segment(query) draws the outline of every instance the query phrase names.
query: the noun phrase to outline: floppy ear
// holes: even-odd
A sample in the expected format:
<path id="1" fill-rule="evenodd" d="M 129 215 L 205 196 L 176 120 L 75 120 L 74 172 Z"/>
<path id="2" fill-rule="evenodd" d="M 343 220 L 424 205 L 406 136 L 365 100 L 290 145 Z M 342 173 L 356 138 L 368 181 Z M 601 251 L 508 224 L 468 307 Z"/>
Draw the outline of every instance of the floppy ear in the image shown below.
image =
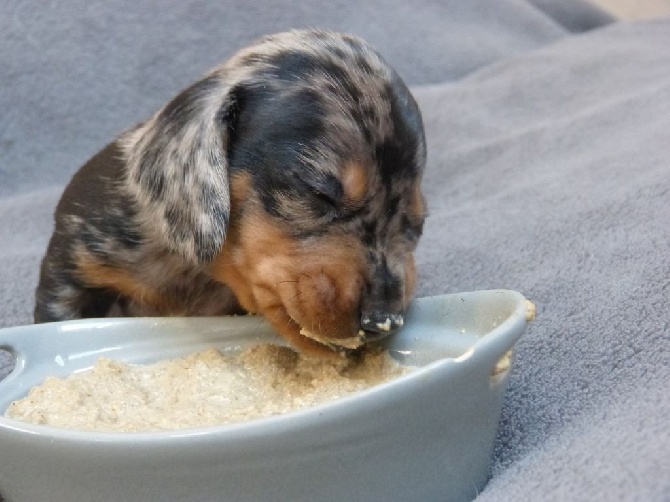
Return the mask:
<path id="1" fill-rule="evenodd" d="M 146 231 L 171 251 L 197 265 L 212 260 L 220 250 L 225 239 L 230 211 L 228 164 L 228 154 L 230 135 L 237 112 L 237 104 L 232 86 L 220 72 L 214 72 L 182 92 L 144 124 L 126 134 L 121 140 L 126 156 L 126 187 L 137 204 L 139 224 L 146 226 Z"/>

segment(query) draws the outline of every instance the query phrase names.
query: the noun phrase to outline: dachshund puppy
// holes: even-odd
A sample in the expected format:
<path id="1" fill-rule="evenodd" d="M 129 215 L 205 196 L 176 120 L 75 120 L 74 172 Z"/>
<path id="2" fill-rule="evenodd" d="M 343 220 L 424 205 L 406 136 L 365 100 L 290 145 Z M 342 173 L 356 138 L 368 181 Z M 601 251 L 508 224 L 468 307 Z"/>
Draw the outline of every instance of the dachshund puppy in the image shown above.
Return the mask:
<path id="1" fill-rule="evenodd" d="M 147 121 L 127 131 L 99 152 L 74 175 L 56 208 L 54 232 L 44 258 L 36 295 L 35 322 L 106 316 L 115 304 L 127 315 L 220 315 L 247 311 L 262 314 L 284 338 L 300 350 L 324 353 L 376 339 L 398 329 L 415 286 L 414 250 L 422 231 L 426 205 L 419 186 L 426 158 L 422 120 L 416 102 L 396 72 L 366 42 L 349 35 L 307 29 L 270 36 L 241 51 L 174 98 Z"/>

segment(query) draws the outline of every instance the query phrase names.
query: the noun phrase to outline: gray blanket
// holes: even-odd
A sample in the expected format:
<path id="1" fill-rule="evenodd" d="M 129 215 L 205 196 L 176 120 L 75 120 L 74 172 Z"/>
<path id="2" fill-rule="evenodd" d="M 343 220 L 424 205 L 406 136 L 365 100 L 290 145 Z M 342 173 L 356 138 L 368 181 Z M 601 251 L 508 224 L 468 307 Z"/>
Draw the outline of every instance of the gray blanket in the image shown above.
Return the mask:
<path id="1" fill-rule="evenodd" d="M 508 0 L 405 0 L 371 1 L 356 7 L 350 2 L 172 0 L 153 9 L 132 0 L 102 2 L 74 1 L 6 0 L 0 12 L 0 327 L 30 323 L 39 261 L 51 230 L 51 214 L 63 187 L 76 168 L 121 130 L 144 118 L 192 80 L 256 36 L 293 27 L 316 26 L 354 32 L 373 42 L 411 85 L 423 110 L 429 145 L 429 164 L 425 179 L 430 214 L 418 253 L 421 295 L 493 288 L 518 289 L 538 305 L 538 317 L 520 343 L 497 439 L 491 480 L 477 500 L 670 500 L 670 96 L 670 19 L 630 24 L 613 23 L 605 14 L 577 0 L 564 2 Z M 8 373 L 11 361 L 0 355 L 0 375 Z"/>

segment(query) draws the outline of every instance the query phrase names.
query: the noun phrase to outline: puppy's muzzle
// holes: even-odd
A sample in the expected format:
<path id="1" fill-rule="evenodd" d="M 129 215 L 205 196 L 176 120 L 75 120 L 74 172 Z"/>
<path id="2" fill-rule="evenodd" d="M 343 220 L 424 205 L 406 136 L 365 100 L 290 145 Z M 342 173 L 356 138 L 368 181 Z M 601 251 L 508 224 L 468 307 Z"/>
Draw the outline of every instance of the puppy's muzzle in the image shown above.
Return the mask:
<path id="1" fill-rule="evenodd" d="M 365 333 L 364 338 L 366 342 L 375 341 L 394 333 L 400 329 L 404 323 L 404 318 L 402 314 L 396 313 L 389 313 L 382 310 L 376 310 L 365 312 L 361 315 L 360 326 Z"/>

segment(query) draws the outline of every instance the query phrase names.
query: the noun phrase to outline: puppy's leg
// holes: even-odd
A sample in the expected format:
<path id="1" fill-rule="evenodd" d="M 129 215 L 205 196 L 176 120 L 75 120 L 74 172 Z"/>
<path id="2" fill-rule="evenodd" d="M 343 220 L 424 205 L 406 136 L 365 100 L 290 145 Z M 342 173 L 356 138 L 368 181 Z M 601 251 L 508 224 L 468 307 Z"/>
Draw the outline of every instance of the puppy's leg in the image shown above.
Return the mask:
<path id="1" fill-rule="evenodd" d="M 55 228 L 41 266 L 39 284 L 36 291 L 35 322 L 46 322 L 91 317 L 100 317 L 106 315 L 111 305 L 119 296 L 114 290 L 91 280 L 81 272 L 81 259 L 95 254 L 103 262 L 123 253 L 126 249 L 136 247 L 140 239 L 133 222 L 133 207 L 130 201 L 122 196 L 118 188 L 123 182 L 123 157 L 116 141 L 108 145 L 84 165 L 75 175 L 64 191 L 55 212 Z"/>
<path id="2" fill-rule="evenodd" d="M 88 287 L 77 277 L 76 269 L 71 260 L 63 238 L 55 234 L 52 238 L 46 255 L 42 262 L 39 282 L 36 292 L 36 301 L 34 313 L 34 322 L 39 323 L 93 317 L 104 317 L 116 299 L 117 295 L 104 289 Z"/>

